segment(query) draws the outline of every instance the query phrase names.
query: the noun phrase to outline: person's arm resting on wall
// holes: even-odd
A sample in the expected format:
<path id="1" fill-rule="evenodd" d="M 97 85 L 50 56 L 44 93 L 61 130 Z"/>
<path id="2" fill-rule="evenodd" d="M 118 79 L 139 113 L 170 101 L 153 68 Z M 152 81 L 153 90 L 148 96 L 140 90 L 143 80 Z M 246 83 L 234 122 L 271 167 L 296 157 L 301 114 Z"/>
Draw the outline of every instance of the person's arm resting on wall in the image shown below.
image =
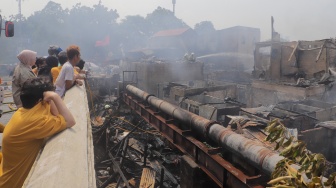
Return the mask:
<path id="1" fill-rule="evenodd" d="M 69 67 L 66 67 L 65 78 L 65 88 L 66 92 L 68 90 L 76 84 L 80 85 L 80 87 L 83 83 L 79 80 L 77 80 L 74 74 L 73 68 Z"/>
<path id="2" fill-rule="evenodd" d="M 59 114 L 63 116 L 65 120 L 66 124 L 66 128 L 67 126 L 68 128 L 74 126 L 76 123 L 74 118 L 69 110 L 66 106 L 61 98 L 57 93 L 51 91 L 47 91 L 45 92 L 44 93 L 44 100 L 48 102 L 52 101 L 55 105 Z"/>
<path id="3" fill-rule="evenodd" d="M 51 99 L 49 103 L 50 105 L 50 111 L 52 115 L 56 116 L 60 115 L 59 114 L 58 110 L 55 104 Z"/>
<path id="4" fill-rule="evenodd" d="M 77 84 L 77 85 L 82 86 L 83 85 L 82 81 L 81 81 L 77 79 L 74 81 L 70 80 L 66 80 L 65 85 L 66 83 L 65 88 L 67 90 L 68 90 Z"/>
<path id="5" fill-rule="evenodd" d="M 69 90 L 70 88 L 74 86 L 75 81 L 71 80 L 66 80 L 65 83 L 65 90 Z"/>

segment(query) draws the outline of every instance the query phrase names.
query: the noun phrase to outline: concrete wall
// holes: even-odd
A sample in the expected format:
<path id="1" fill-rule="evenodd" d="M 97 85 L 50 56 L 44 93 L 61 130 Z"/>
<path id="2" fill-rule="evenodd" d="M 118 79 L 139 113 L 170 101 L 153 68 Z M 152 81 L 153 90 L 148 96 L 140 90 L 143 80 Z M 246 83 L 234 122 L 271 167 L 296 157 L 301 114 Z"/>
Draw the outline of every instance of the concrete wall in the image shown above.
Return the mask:
<path id="1" fill-rule="evenodd" d="M 201 56 L 206 54 L 210 54 L 217 53 L 218 51 L 218 42 L 217 31 L 212 31 L 212 32 L 200 34 L 197 35 L 197 43 L 196 41 L 197 50 L 194 52 L 199 56 Z"/>
<path id="2" fill-rule="evenodd" d="M 36 160 L 25 182 L 23 187 L 36 188 L 58 188 L 62 187 L 81 188 L 96 188 L 96 183 L 94 165 L 94 157 L 91 127 L 88 104 L 86 95 L 85 86 L 75 86 L 67 92 L 64 101 L 76 120 L 76 124 L 74 127 L 65 130 L 49 139 Z"/>
<path id="3" fill-rule="evenodd" d="M 218 35 L 218 51 L 221 52 L 234 52 L 246 54 L 253 54 L 254 48 L 256 43 L 260 41 L 260 29 L 256 28 L 245 27 L 239 26 L 235 26 L 237 27 L 233 27 L 217 31 Z"/>
<path id="4" fill-rule="evenodd" d="M 222 122 L 224 122 L 226 114 L 227 115 L 238 115 L 239 113 L 239 108 L 238 106 L 227 103 L 225 103 L 224 99 L 216 98 L 209 95 L 196 95 L 186 99 L 184 98 L 180 98 L 179 105 L 180 103 L 180 107 L 191 112 L 210 120 Z"/>
<path id="5" fill-rule="evenodd" d="M 186 62 L 175 62 L 167 63 L 157 62 L 151 63 L 131 62 L 124 62 L 121 66 L 122 71 L 137 71 L 138 83 L 138 87 L 143 90 L 151 94 L 157 94 L 158 86 L 159 83 L 168 82 L 184 81 L 197 80 L 203 80 L 203 73 L 202 66 L 203 68 L 203 63 L 196 62 L 192 63 Z"/>
<path id="6" fill-rule="evenodd" d="M 334 138 L 335 132 L 336 131 L 325 128 L 321 127 L 320 127 L 318 128 L 312 129 L 305 131 L 301 132 L 298 139 L 303 141 L 307 144 L 307 148 L 311 151 L 315 153 L 320 153 L 324 155 L 327 159 L 328 161 L 335 162 L 336 153 L 335 152 L 336 147 L 335 143 L 336 139 Z"/>
<path id="7" fill-rule="evenodd" d="M 248 103 L 248 107 L 256 107 L 260 105 L 266 106 L 279 103 L 285 101 L 301 100 L 308 99 L 321 99 L 325 91 L 325 85 L 318 85 L 305 88 L 282 85 L 276 83 L 272 83 L 261 81 L 253 80 L 250 96 Z"/>
<path id="8" fill-rule="evenodd" d="M 260 78 L 261 73 L 264 71 L 265 73 L 265 79 L 275 81 L 296 82 L 297 77 L 296 76 L 297 73 L 304 73 L 306 79 L 310 79 L 314 78 L 318 80 L 328 71 L 329 66 L 333 67 L 336 62 L 336 52 L 335 48 L 331 48 L 335 44 L 328 40 L 322 40 L 320 41 L 310 41 L 288 42 L 282 42 L 274 43 L 266 42 L 257 44 L 255 54 L 255 78 Z M 267 48 L 271 47 L 271 51 L 270 55 L 263 53 L 262 48 Z"/>
<path id="9" fill-rule="evenodd" d="M 180 35 L 168 36 L 170 35 L 164 36 L 162 36 L 152 37 L 149 42 L 149 48 L 154 49 L 168 49 L 172 48 L 173 49 L 177 49 L 181 50 L 185 52 L 193 52 L 196 45 L 196 42 L 197 36 L 194 30 L 190 29 Z"/>
<path id="10" fill-rule="evenodd" d="M 336 108 L 335 104 L 330 103 L 326 103 L 322 101 L 312 100 L 303 100 L 305 101 L 289 102 L 285 102 L 277 105 L 277 107 L 281 108 L 282 109 L 286 109 L 290 111 L 291 112 L 296 112 L 300 114 L 304 114 L 316 119 L 319 121 L 326 121 L 335 120 L 336 116 Z"/>
<path id="11" fill-rule="evenodd" d="M 253 77 L 259 79 L 269 78 L 270 76 L 270 70 L 269 72 L 271 65 L 271 43 L 263 42 L 259 43 L 257 43 L 255 48 L 254 55 L 254 69 L 252 73 Z"/>
<path id="12" fill-rule="evenodd" d="M 230 85 L 226 87 L 225 86 L 225 90 L 224 88 L 220 90 L 212 91 L 207 92 L 208 95 L 221 99 L 224 99 L 228 97 L 232 98 L 236 98 L 237 94 L 237 90 L 236 85 Z"/>
<path id="13" fill-rule="evenodd" d="M 250 98 L 251 86 L 248 84 L 237 84 L 227 83 L 212 81 L 208 81 L 208 83 L 202 87 L 198 88 L 193 88 L 187 85 L 183 86 L 175 86 L 170 88 L 168 96 L 163 99 L 175 104 L 179 104 L 180 100 L 185 97 L 195 100 L 200 101 L 200 103 L 217 103 L 223 102 L 225 98 L 230 98 L 235 100 L 242 104 L 246 104 L 249 102 Z M 217 102 L 212 102 L 204 98 L 206 96 L 212 97 L 221 101 Z M 199 86 L 203 86 L 200 83 Z M 224 107 L 227 108 L 229 107 Z"/>

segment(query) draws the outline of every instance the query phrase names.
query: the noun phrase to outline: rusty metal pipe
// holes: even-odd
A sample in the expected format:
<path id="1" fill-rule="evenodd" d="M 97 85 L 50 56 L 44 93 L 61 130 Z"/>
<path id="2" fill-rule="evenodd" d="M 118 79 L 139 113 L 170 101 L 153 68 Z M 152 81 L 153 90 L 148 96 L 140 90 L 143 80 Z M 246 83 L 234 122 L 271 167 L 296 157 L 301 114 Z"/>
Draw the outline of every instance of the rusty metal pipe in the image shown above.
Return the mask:
<path id="1" fill-rule="evenodd" d="M 213 124 L 209 129 L 209 138 L 210 138 L 221 146 L 226 148 L 232 151 L 232 152 L 240 154 L 242 157 L 250 162 L 255 166 L 263 170 L 266 174 L 270 175 L 274 170 L 277 162 L 284 158 L 278 153 L 265 147 L 260 144 L 230 130 L 218 124 Z"/>
<path id="2" fill-rule="evenodd" d="M 172 117 L 181 121 L 186 125 L 189 126 L 190 129 L 199 133 L 204 136 L 205 131 L 205 127 L 204 125 L 210 122 L 209 120 L 192 113 L 172 104 L 169 103 L 163 100 L 157 98 L 153 96 L 149 96 L 147 101 L 148 103 L 149 104 L 168 114 Z"/>
<path id="3" fill-rule="evenodd" d="M 126 89 L 149 104 L 164 112 L 168 114 L 172 117 L 177 119 L 181 121 L 187 125 L 193 130 L 203 135 L 206 131 L 206 127 L 203 125 L 205 125 L 211 122 L 211 121 L 207 119 L 192 113 L 181 108 L 175 105 L 169 103 L 156 97 L 149 94 L 141 90 L 136 87 L 131 85 L 126 85 Z"/>
<path id="4" fill-rule="evenodd" d="M 138 97 L 145 101 L 150 94 L 149 94 L 146 92 L 141 90 L 136 87 L 131 85 L 127 85 L 126 88 L 126 89 Z"/>
<path id="5" fill-rule="evenodd" d="M 127 85 L 126 89 L 133 94 L 140 98 L 144 100 L 149 104 L 162 111 L 190 126 L 191 130 L 195 131 L 199 135 L 203 136 L 206 135 L 213 141 L 217 143 L 220 147 L 226 148 L 230 150 L 236 154 L 238 154 L 255 166 L 263 171 L 269 175 L 273 172 L 278 161 L 284 158 L 278 155 L 278 153 L 261 145 L 260 144 L 234 132 L 226 128 L 221 125 L 215 123 L 211 124 L 211 121 L 207 119 L 192 113 L 158 98 L 147 93 L 131 85 Z"/>

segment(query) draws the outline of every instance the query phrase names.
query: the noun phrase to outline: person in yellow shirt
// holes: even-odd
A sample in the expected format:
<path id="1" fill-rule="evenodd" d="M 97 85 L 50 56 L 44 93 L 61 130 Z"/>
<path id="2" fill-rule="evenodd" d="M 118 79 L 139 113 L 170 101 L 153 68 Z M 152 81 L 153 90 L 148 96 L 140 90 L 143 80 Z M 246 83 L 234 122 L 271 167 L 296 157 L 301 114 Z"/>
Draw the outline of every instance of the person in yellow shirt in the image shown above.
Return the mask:
<path id="1" fill-rule="evenodd" d="M 58 95 L 52 91 L 53 87 L 51 83 L 46 81 L 42 78 L 29 78 L 23 85 L 20 96 L 22 103 L 22 107 L 15 112 L 4 130 L 2 142 L 2 153 L 0 153 L 0 188 L 18 188 L 22 186 L 42 146 L 44 139 L 53 135 L 65 129 L 75 125 L 75 120 L 71 113 Z"/>

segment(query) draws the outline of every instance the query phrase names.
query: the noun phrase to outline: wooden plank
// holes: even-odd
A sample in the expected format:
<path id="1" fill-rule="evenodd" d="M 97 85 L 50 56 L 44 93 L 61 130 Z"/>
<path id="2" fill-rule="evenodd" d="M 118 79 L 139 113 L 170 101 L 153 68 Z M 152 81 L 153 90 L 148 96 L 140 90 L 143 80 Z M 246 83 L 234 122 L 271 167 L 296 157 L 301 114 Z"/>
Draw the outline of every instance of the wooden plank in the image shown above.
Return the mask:
<path id="1" fill-rule="evenodd" d="M 155 182 L 155 177 L 156 173 L 155 171 L 148 168 L 144 168 L 142 174 L 140 183 L 139 188 L 154 188 Z"/>
<path id="2" fill-rule="evenodd" d="M 290 56 L 288 60 L 288 63 L 292 58 L 292 57 L 296 51 L 299 45 L 300 41 L 297 41 L 297 43 Z"/>

